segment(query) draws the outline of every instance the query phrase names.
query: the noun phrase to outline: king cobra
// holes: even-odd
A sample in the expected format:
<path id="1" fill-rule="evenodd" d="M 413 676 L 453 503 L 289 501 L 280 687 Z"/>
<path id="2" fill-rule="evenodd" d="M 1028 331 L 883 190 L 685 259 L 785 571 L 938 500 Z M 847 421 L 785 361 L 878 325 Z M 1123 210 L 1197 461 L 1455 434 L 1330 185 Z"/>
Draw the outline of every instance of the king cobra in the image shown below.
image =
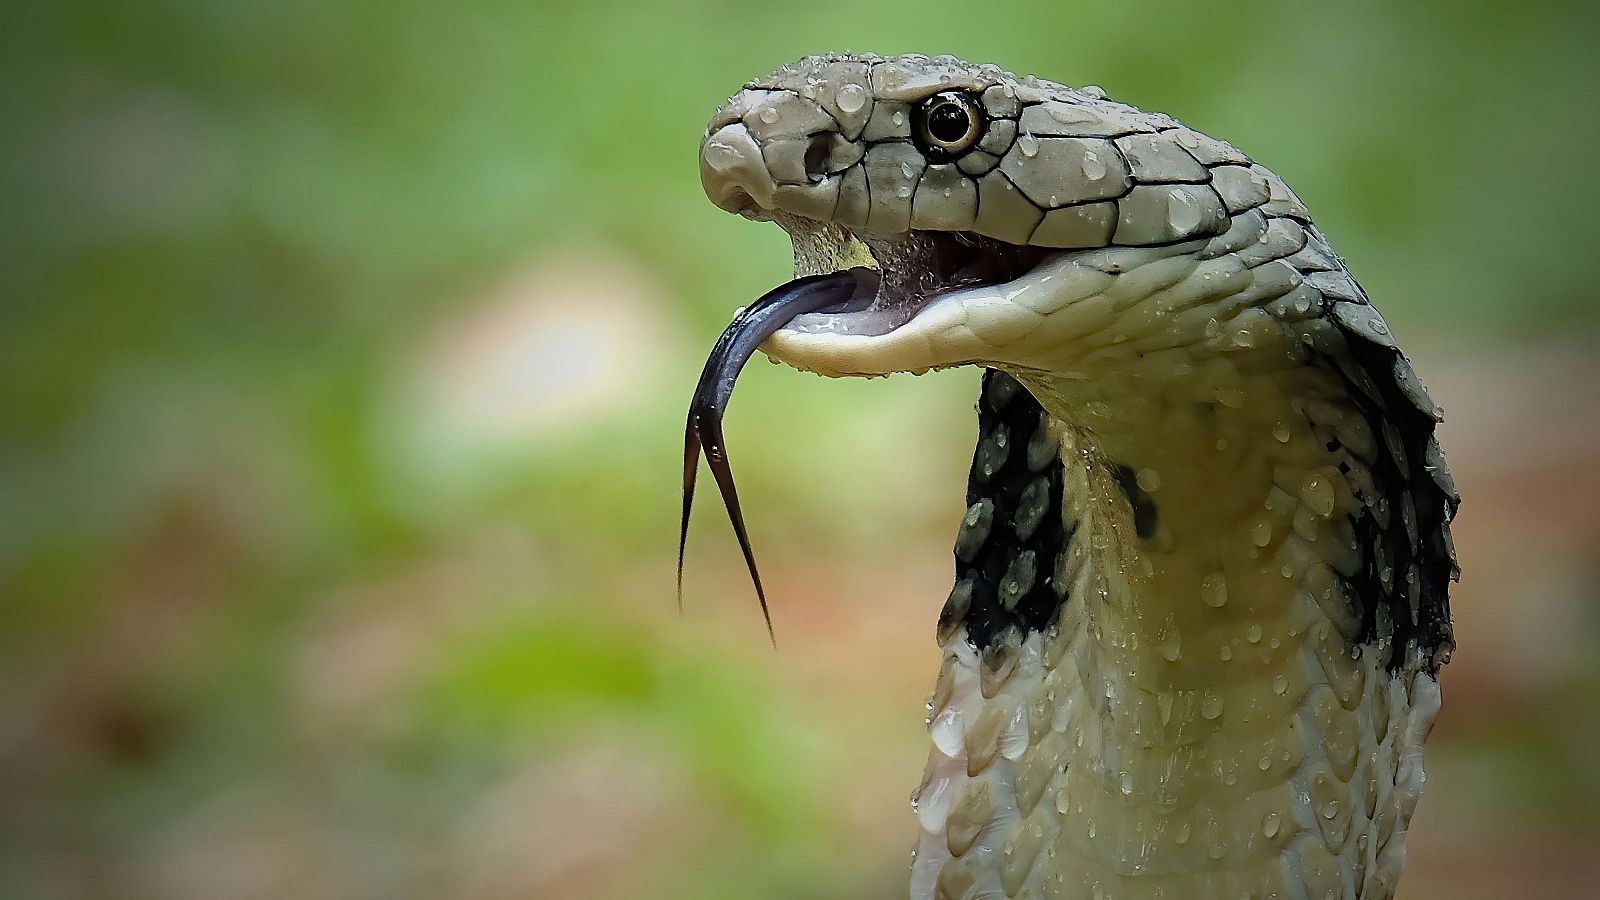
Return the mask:
<path id="1" fill-rule="evenodd" d="M 936 624 L 943 661 L 928 705 L 932 751 L 912 806 L 920 831 L 909 875 L 912 899 L 1045 898 L 1393 898 L 1404 860 L 1406 830 L 1424 783 L 1423 743 L 1441 704 L 1437 675 L 1454 647 L 1446 593 L 1457 572 L 1449 525 L 1460 502 L 1434 434 L 1441 416 L 1385 323 L 1285 182 L 1229 144 L 1103 95 L 948 57 L 811 56 L 749 83 L 714 114 L 699 149 L 704 190 L 720 209 L 781 226 L 793 240 L 796 278 L 740 313 L 714 351 L 689 412 L 684 527 L 700 449 L 706 451 L 754 578 L 756 574 L 719 426 L 739 368 L 758 346 L 773 359 L 826 376 L 877 376 L 975 364 L 985 369 L 977 411 L 979 433 L 954 548 L 955 582 Z"/>

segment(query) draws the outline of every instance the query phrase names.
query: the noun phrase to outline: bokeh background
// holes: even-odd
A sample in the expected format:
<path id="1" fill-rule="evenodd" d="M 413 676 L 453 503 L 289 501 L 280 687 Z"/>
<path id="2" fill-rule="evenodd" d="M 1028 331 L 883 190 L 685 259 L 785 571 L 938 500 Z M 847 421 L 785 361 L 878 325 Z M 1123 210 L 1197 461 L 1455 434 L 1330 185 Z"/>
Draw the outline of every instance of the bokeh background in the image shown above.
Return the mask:
<path id="1" fill-rule="evenodd" d="M 8 4 L 0 34 L 0 871 L 0 896 L 24 898 L 659 898 L 840 900 L 901 895 L 914 828 L 907 801 L 926 755 L 922 705 L 938 660 L 933 634 L 971 442 L 974 371 L 846 384 L 754 364 L 727 425 L 773 604 L 779 647 L 769 647 L 730 535 L 708 499 L 691 537 L 687 612 L 674 610 L 673 566 L 683 409 L 704 353 L 735 307 L 789 276 L 783 235 L 719 212 L 700 196 L 694 152 L 708 114 L 744 80 L 812 51 L 946 52 L 1085 84 L 1230 140 L 1289 179 L 1394 325 L 1449 417 L 1443 438 L 1462 490 L 1458 632 L 1402 897 L 1584 896 L 1600 879 L 1600 361 L 1595 258 L 1600 24 L 1593 3 L 1229 3 L 647 2 L 65 1 Z"/>

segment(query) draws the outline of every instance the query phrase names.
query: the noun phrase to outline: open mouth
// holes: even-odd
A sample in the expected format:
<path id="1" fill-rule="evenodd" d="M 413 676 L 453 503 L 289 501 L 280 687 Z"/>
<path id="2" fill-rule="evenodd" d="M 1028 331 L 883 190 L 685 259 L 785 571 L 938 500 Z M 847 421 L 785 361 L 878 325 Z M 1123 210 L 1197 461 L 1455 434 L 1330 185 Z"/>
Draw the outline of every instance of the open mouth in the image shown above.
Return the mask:
<path id="1" fill-rule="evenodd" d="M 938 298 L 959 290 L 1013 280 L 1035 266 L 1050 251 L 1010 244 L 963 232 L 913 231 L 891 233 L 855 232 L 845 226 L 787 214 L 747 209 L 747 218 L 776 221 L 793 239 L 797 277 L 741 310 L 713 347 L 691 400 L 685 430 L 684 483 L 678 562 L 678 596 L 681 609 L 684 553 L 699 459 L 702 450 L 716 481 L 753 582 L 769 633 L 773 635 L 769 609 L 746 530 L 723 437 L 722 422 L 739 372 L 762 342 L 779 330 L 870 336 L 884 335 L 906 324 Z"/>
<path id="2" fill-rule="evenodd" d="M 873 232 L 786 214 L 748 215 L 752 218 L 769 218 L 787 231 L 794 245 L 797 275 L 820 274 L 859 264 L 873 268 L 880 274 L 874 292 L 858 292 L 840 306 L 799 314 L 781 327 L 794 331 L 879 336 L 899 328 L 939 297 L 962 289 L 1011 281 L 1037 265 L 1050 251 L 1040 248 L 1014 245 L 966 232 L 930 231 Z"/>

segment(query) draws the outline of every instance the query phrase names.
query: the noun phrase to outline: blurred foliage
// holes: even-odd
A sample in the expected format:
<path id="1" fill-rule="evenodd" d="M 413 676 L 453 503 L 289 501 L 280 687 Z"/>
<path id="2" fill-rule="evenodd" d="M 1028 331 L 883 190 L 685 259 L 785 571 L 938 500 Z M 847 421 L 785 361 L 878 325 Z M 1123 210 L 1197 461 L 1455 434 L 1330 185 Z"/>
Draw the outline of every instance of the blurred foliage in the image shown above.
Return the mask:
<path id="1" fill-rule="evenodd" d="M 1435 344 L 1506 332 L 1548 334 L 1597 317 L 1588 245 L 1600 236 L 1589 160 L 1600 133 L 1588 94 L 1600 75 L 1593 4 L 1401 3 L 1014 3 L 977 13 L 965 3 L 480 3 L 149 0 L 133 3 L 13 3 L 0 43 L 0 571 L 0 761 L 0 895 L 195 896 L 516 896 L 527 885 L 608 884 L 606 896 L 857 897 L 866 878 L 894 891 L 900 875 L 816 828 L 836 799 L 812 794 L 814 770 L 850 764 L 833 729 L 902 734 L 871 706 L 832 723 L 828 705 L 771 670 L 743 600 L 703 638 L 667 618 L 680 412 L 701 351 L 734 308 L 787 275 L 782 234 L 717 212 L 700 196 L 694 152 L 708 114 L 744 80 L 811 51 L 949 52 L 1070 83 L 1087 83 L 1230 140 L 1289 179 L 1402 334 Z M 757 529 L 766 545 L 860 564 L 913 535 L 939 543 L 950 498 L 922 485 L 962 466 L 968 375 L 850 388 L 754 368 L 731 430 L 747 491 L 784 516 Z M 589 258 L 612 262 L 648 286 L 623 304 L 659 360 L 619 390 L 506 435 L 426 422 L 438 346 L 531 270 Z M 681 834 L 617 873 L 474 882 L 479 804 L 524 765 L 586 758 L 591 732 L 660 756 L 636 777 L 684 807 Z M 229 882 L 202 865 L 207 849 L 259 876 Z M 563 297 L 580 315 L 596 302 L 576 291 Z M 555 388 L 513 381 L 511 395 Z"/>

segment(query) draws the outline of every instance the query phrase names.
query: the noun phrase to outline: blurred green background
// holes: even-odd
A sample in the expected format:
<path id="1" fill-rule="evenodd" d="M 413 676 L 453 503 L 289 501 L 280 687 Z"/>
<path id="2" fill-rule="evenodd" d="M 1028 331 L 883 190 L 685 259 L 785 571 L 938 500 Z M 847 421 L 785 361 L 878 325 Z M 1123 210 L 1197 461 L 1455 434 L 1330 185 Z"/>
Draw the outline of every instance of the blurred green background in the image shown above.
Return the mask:
<path id="1" fill-rule="evenodd" d="M 756 544 L 765 562 L 779 646 L 769 648 L 731 539 L 709 501 L 691 538 L 687 613 L 675 614 L 672 576 L 682 413 L 704 352 L 734 309 L 789 275 L 782 233 L 717 212 L 700 194 L 694 153 L 706 119 L 743 81 L 811 51 L 946 52 L 1108 92 L 1232 141 L 1291 182 L 1392 322 L 1450 416 L 1443 437 L 1462 488 L 1458 633 L 1403 897 L 1574 896 L 1600 880 L 1600 403 L 1595 270 L 1600 22 L 1591 3 L 972 3 L 302 2 L 11 3 L 0 45 L 0 897 L 36 898 L 856 898 L 901 895 L 914 828 L 907 801 L 926 755 L 922 705 L 938 660 L 933 634 L 970 447 L 976 372 L 837 384 L 760 364 L 748 371 L 728 427 Z"/>

